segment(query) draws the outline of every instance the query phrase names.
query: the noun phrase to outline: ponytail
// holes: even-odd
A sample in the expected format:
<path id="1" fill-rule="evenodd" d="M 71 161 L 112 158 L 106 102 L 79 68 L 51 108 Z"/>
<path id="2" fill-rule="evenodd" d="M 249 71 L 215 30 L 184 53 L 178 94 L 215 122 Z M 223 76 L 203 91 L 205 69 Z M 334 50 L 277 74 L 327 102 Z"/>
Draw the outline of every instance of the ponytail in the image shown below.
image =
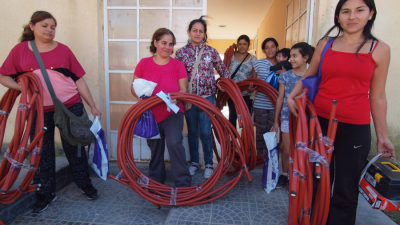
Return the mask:
<path id="1" fill-rule="evenodd" d="M 19 42 L 21 42 L 33 40 L 35 39 L 33 31 L 31 30 L 29 24 L 28 24 L 24 26 L 23 25 L 23 30 L 24 28 L 22 35 L 19 39 Z"/>

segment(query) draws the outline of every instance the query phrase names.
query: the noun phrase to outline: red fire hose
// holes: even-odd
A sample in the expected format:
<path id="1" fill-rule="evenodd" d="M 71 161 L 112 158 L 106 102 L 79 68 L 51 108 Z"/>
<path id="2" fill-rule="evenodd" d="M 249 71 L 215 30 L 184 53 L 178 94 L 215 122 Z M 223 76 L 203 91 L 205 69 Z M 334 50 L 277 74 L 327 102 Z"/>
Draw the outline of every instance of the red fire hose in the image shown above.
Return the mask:
<path id="1" fill-rule="evenodd" d="M 219 78 L 217 81 L 220 86 L 226 91 L 224 92 L 218 91 L 217 93 L 216 104 L 221 110 L 229 98 L 234 102 L 238 119 L 239 126 L 242 128 L 241 137 L 243 143 L 244 143 L 243 154 L 245 158 L 250 170 L 254 169 L 256 165 L 260 165 L 264 163 L 263 155 L 257 155 L 256 149 L 254 143 L 254 134 L 253 125 L 249 111 L 246 104 L 243 99 L 241 91 L 247 90 L 251 82 L 256 86 L 257 86 L 257 90 L 267 95 L 267 96 L 275 107 L 278 95 L 278 91 L 274 88 L 268 83 L 260 79 L 254 78 L 247 79 L 240 82 L 236 83 L 231 79 L 223 78 Z M 234 170 L 229 173 L 235 173 L 240 170 L 241 166 L 240 162 L 236 159 L 233 164 Z"/>
<path id="2" fill-rule="evenodd" d="M 21 84 L 21 91 L 10 89 L 5 93 L 0 102 L 0 145 L 2 145 L 8 116 L 12 109 L 16 100 L 20 93 L 21 95 L 15 122 L 14 134 L 0 166 L 0 203 L 5 204 L 9 204 L 15 201 L 24 193 L 34 192 L 38 185 L 30 185 L 40 161 L 40 155 L 43 143 L 43 136 L 45 132 L 44 123 L 42 89 L 42 85 L 39 78 L 33 73 L 28 72 L 19 76 L 16 81 Z M 28 172 L 18 189 L 10 190 L 15 182 L 22 168 L 28 169 Z M 37 116 L 35 136 L 34 140 L 28 145 L 29 136 L 35 114 L 37 111 Z M 24 161 L 31 152 L 30 159 L 30 166 L 24 166 Z"/>
<path id="3" fill-rule="evenodd" d="M 234 43 L 225 51 L 224 55 L 224 59 L 223 62 L 228 70 L 229 70 L 230 62 L 231 64 L 231 59 L 235 51 L 237 51 L 237 47 L 235 43 Z"/>
<path id="4" fill-rule="evenodd" d="M 238 121 L 239 127 L 242 128 L 241 136 L 236 137 L 241 139 L 243 143 L 243 147 L 240 149 L 236 149 L 237 151 L 241 151 L 250 170 L 254 169 L 256 165 L 256 151 L 254 143 L 254 136 L 252 119 L 246 104 L 242 96 L 240 89 L 232 79 L 224 78 L 222 77 L 217 80 L 217 82 L 225 92 L 218 91 L 217 93 L 216 104 L 221 110 L 223 106 L 230 97 L 235 105 Z M 228 174 L 234 174 L 241 170 L 242 165 L 236 152 L 235 160 L 233 162 L 233 170 L 229 171 Z M 216 148 L 214 144 L 214 152 L 216 152 Z M 217 158 L 219 163 L 218 156 Z"/>
<path id="5" fill-rule="evenodd" d="M 306 225 L 310 224 L 317 225 L 326 223 L 329 211 L 330 195 L 330 180 L 329 165 L 333 148 L 334 139 L 336 132 L 338 121 L 334 119 L 336 110 L 336 100 L 332 105 L 327 137 L 324 138 L 322 132 L 316 111 L 311 101 L 307 100 L 307 89 L 305 89 L 303 95 L 295 99 L 298 107 L 298 115 L 297 119 L 293 114 L 290 114 L 289 121 L 290 128 L 289 130 L 290 140 L 289 189 L 289 211 L 288 224 L 293 225 L 301 224 Z M 313 175 L 319 180 L 317 192 L 315 199 L 313 208 L 311 208 L 313 197 Z M 310 117 L 309 123 L 307 120 L 306 110 Z M 313 174 L 313 170 L 315 165 L 315 174 Z"/>
<path id="6" fill-rule="evenodd" d="M 120 170 L 120 174 L 116 176 L 110 175 L 110 177 L 127 186 L 136 192 L 159 208 L 162 205 L 188 206 L 208 203 L 219 198 L 231 190 L 238 182 L 241 177 L 246 175 L 249 181 L 252 181 L 242 151 L 244 144 L 241 139 L 235 139 L 239 136 L 236 130 L 222 114 L 219 109 L 204 98 L 194 94 L 184 93 L 176 92 L 178 93 L 171 93 L 172 98 L 184 101 L 194 105 L 205 111 L 212 121 L 214 133 L 221 147 L 221 153 L 218 157 L 219 163 L 211 177 L 201 185 L 175 188 L 159 183 L 145 176 L 135 165 L 132 148 L 132 144 L 135 127 L 139 119 L 143 112 L 163 102 L 159 97 L 155 96 L 140 101 L 130 108 L 124 116 L 119 127 L 117 152 L 118 164 Z M 242 168 L 237 176 L 228 182 L 217 188 L 213 189 L 218 181 L 230 170 L 234 160 L 240 161 Z M 238 149 L 236 155 L 234 149 Z"/>

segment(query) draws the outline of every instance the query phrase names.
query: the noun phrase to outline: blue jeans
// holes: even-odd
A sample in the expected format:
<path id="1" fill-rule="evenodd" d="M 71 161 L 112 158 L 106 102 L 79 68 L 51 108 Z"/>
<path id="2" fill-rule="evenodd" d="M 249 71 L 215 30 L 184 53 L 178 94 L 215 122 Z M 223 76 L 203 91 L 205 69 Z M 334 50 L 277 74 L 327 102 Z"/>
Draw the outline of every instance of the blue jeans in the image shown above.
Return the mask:
<path id="1" fill-rule="evenodd" d="M 199 154 L 198 150 L 199 148 L 199 144 L 198 137 L 200 137 L 202 144 L 204 155 L 204 160 L 206 165 L 213 165 L 213 160 L 212 162 L 213 154 L 212 134 L 211 129 L 211 120 L 205 112 L 193 104 L 191 109 L 185 112 L 186 121 L 188 130 L 188 138 L 190 153 L 191 162 L 199 163 Z M 205 98 L 215 105 L 215 96 L 213 95 Z"/>

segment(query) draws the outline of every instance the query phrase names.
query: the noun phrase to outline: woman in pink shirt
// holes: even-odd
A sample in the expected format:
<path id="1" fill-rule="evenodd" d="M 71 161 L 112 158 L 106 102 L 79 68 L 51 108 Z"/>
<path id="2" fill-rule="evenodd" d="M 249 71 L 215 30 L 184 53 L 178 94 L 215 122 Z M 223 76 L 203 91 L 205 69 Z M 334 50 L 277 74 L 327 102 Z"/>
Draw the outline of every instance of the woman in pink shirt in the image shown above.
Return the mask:
<path id="1" fill-rule="evenodd" d="M 81 99 L 81 96 L 90 107 L 93 115 L 100 118 L 101 114 L 94 102 L 90 92 L 84 79 L 85 72 L 80 64 L 70 49 L 66 46 L 54 40 L 57 23 L 55 19 L 50 13 L 43 11 L 37 11 L 32 16 L 29 24 L 25 26 L 19 43 L 12 50 L 0 68 L 0 83 L 4 86 L 12 89 L 21 90 L 21 85 L 14 80 L 17 76 L 26 72 L 32 72 L 36 74 L 41 81 L 43 89 L 44 115 L 44 124 L 47 130 L 43 138 L 43 145 L 39 167 L 32 182 L 42 185 L 36 192 L 37 200 L 33 208 L 33 212 L 38 213 L 44 211 L 52 201 L 56 201 L 55 189 L 56 185 L 55 168 L 55 154 L 54 133 L 55 129 L 54 118 L 54 109 L 52 100 L 43 77 L 38 63 L 30 45 L 30 41 L 34 40 L 43 61 L 56 95 L 68 109 L 72 113 L 78 116 L 82 116 L 84 106 Z M 71 167 L 72 174 L 77 185 L 86 195 L 90 201 L 98 197 L 99 193 L 93 186 L 89 177 L 88 168 L 88 161 L 84 147 L 80 149 L 70 144 L 61 137 L 63 149 Z M 33 139 L 36 123 L 35 121 L 31 130 L 31 140 Z M 81 157 L 78 157 L 77 150 L 81 151 Z"/>
<path id="2" fill-rule="evenodd" d="M 164 159 L 165 141 L 167 145 L 170 157 L 171 165 L 176 187 L 186 187 L 191 185 L 191 177 L 188 166 L 186 162 L 186 158 L 185 149 L 182 143 L 183 136 L 182 135 L 184 114 L 184 107 L 182 102 L 178 100 L 172 100 L 180 108 L 177 114 L 171 111 L 167 111 L 167 107 L 165 103 L 159 104 L 151 108 L 153 114 L 158 124 L 161 139 L 148 139 L 147 143 L 151 151 L 151 160 L 149 166 L 149 177 L 154 180 L 163 184 L 166 177 L 166 173 Z M 154 54 L 154 56 L 142 59 L 138 64 L 134 72 L 134 76 L 133 80 L 140 78 L 157 83 L 152 95 L 154 96 L 161 91 L 165 93 L 178 92 L 182 92 L 186 93 L 188 81 L 188 77 L 183 63 L 170 57 L 173 52 L 173 48 L 176 43 L 175 35 L 169 30 L 165 28 L 159 28 L 153 35 L 150 48 L 150 52 Z M 132 85 L 131 88 L 131 93 L 140 101 Z"/>

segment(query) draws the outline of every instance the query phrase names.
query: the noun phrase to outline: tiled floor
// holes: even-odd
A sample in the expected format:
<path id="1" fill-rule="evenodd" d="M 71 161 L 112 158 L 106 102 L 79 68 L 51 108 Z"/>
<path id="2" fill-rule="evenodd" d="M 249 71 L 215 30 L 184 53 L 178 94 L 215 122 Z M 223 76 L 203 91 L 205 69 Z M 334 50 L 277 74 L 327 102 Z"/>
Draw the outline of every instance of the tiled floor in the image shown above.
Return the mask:
<path id="1" fill-rule="evenodd" d="M 286 189 L 275 190 L 270 194 L 265 193 L 261 184 L 261 169 L 257 168 L 251 172 L 253 181 L 249 183 L 245 177 L 241 179 L 235 188 L 219 199 L 206 205 L 175 207 L 163 206 L 159 209 L 127 187 L 112 180 L 103 181 L 97 177 L 92 179 L 94 184 L 100 192 L 100 197 L 94 201 L 88 201 L 75 184 L 71 184 L 57 193 L 58 199 L 50 205 L 48 209 L 40 214 L 27 213 L 15 220 L 12 224 L 111 224 L 204 224 L 230 224 L 264 224 L 287 224 L 288 199 Z M 371 209 L 363 198 L 360 202 L 357 224 L 386 225 L 394 224 L 388 217 L 381 212 Z M 202 171 L 198 171 L 193 178 L 194 185 L 204 182 Z M 226 175 L 216 186 L 223 184 L 232 178 Z M 118 174 L 115 164 L 109 168 L 113 174 Z M 147 169 L 141 169 L 146 173 Z M 172 174 L 168 173 L 169 179 Z"/>
<path id="2" fill-rule="evenodd" d="M 261 182 L 261 173 L 257 173 L 254 170 L 251 175 L 253 180 L 250 184 L 244 177 L 243 177 L 234 189 L 219 199 L 211 203 L 205 205 L 185 207 L 178 207 L 172 208 L 167 220 L 166 224 L 239 224 L 287 224 L 288 199 L 287 196 L 286 189 L 276 190 L 270 194 L 264 192 Z M 224 179 L 229 179 L 229 177 L 224 177 Z"/>

